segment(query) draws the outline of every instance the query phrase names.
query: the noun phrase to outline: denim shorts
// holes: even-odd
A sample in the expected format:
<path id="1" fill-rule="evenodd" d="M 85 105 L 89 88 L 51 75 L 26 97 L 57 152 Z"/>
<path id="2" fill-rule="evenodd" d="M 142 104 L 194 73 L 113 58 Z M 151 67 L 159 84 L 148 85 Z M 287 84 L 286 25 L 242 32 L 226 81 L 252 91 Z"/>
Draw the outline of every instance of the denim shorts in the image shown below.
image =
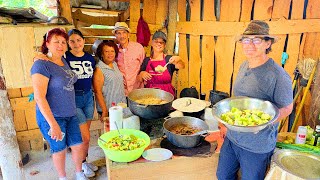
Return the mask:
<path id="1" fill-rule="evenodd" d="M 79 120 L 79 125 L 86 123 L 88 120 L 92 120 L 93 119 L 94 109 L 94 100 L 93 93 L 91 90 L 87 91 L 82 91 L 76 90 L 75 93 L 76 96 L 75 96 L 77 111 L 77 116 Z"/>
<path id="2" fill-rule="evenodd" d="M 82 143 L 82 138 L 77 117 L 76 116 L 68 117 L 55 117 L 55 119 L 59 125 L 61 130 L 61 131 L 65 133 L 65 136 L 62 141 L 57 141 L 51 138 L 48 134 L 50 127 L 48 123 L 45 119 L 41 112 L 37 110 L 36 113 L 36 117 L 37 123 L 43 136 L 49 144 L 50 146 L 50 152 L 53 154 L 62 151 L 68 147 L 80 144 Z"/>

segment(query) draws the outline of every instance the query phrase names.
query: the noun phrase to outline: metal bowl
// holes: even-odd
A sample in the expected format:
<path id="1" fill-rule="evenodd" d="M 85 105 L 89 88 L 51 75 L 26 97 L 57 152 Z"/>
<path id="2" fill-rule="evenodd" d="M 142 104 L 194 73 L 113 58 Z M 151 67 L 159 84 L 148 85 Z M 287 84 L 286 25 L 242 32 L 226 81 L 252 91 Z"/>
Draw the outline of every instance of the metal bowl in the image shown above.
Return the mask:
<path id="1" fill-rule="evenodd" d="M 257 132 L 263 129 L 274 122 L 279 116 L 279 109 L 274 105 L 271 102 L 258 99 L 254 98 L 244 97 L 232 97 L 220 101 L 213 106 L 212 109 L 213 116 L 220 122 L 225 125 L 228 129 L 235 131 L 242 132 Z M 272 118 L 271 120 L 264 124 L 259 125 L 255 126 L 243 126 L 233 125 L 229 124 L 221 119 L 220 118 L 222 114 L 227 112 L 231 110 L 232 106 L 241 110 L 247 109 L 251 109 L 249 110 L 255 109 L 263 111 L 265 113 L 269 114 Z"/>
<path id="2" fill-rule="evenodd" d="M 297 151 L 295 150 L 283 149 L 275 152 L 272 157 L 272 162 L 273 162 L 283 170 L 298 177 L 305 179 L 319 179 L 320 177 L 320 157 L 307 153 Z"/>

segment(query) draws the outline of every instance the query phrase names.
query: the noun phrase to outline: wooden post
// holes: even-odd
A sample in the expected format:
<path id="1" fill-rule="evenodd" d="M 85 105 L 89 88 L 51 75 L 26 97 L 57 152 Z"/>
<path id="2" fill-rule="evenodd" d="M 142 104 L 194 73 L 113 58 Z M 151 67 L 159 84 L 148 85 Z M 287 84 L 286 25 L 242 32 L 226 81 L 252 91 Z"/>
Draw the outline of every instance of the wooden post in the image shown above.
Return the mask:
<path id="1" fill-rule="evenodd" d="M 21 155 L 17 141 L 16 133 L 13 122 L 13 115 L 9 100 L 4 77 L 2 69 L 1 60 L 0 62 L 0 166 L 2 171 L 2 175 L 4 180 L 11 179 L 15 179 L 20 180 L 25 179 L 24 173 L 22 167 Z"/>
<path id="2" fill-rule="evenodd" d="M 174 50 L 174 46 L 176 33 L 177 15 L 178 5 L 177 0 L 169 0 L 169 15 L 168 30 L 167 41 L 166 48 L 168 52 L 168 54 L 173 54 Z"/>
<path id="3" fill-rule="evenodd" d="M 61 16 L 65 17 L 71 25 L 72 24 L 73 24 L 71 11 L 71 7 L 70 0 L 60 0 L 61 14 Z"/>

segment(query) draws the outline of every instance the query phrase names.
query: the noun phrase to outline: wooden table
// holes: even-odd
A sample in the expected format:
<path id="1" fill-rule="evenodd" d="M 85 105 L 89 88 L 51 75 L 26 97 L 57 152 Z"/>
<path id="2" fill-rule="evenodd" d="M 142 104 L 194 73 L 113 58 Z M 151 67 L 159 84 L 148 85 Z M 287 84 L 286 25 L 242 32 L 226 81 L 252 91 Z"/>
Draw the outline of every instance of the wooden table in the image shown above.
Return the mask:
<path id="1" fill-rule="evenodd" d="M 106 160 L 107 171 L 109 180 L 160 180 L 176 180 L 180 179 L 187 180 L 193 180 L 197 179 L 206 180 L 211 180 L 216 179 L 216 172 L 218 163 L 219 153 L 215 152 L 209 157 L 197 157 L 175 156 L 169 160 L 158 162 L 153 162 L 147 161 L 142 158 L 134 162 L 128 163 L 117 163 L 107 159 Z M 150 147 L 159 147 L 159 140 L 153 140 Z M 218 152 L 221 145 L 218 139 Z"/>

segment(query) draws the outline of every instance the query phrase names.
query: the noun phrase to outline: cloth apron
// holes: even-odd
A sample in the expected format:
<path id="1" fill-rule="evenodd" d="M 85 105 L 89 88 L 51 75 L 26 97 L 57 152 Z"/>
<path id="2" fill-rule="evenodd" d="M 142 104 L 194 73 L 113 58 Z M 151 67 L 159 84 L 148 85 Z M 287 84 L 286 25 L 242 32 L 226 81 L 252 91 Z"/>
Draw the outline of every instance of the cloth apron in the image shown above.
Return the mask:
<path id="1" fill-rule="evenodd" d="M 175 90 L 171 83 L 171 76 L 167 68 L 163 73 L 160 73 L 155 71 L 155 69 L 158 65 L 165 66 L 166 62 L 164 57 L 163 60 L 158 61 L 153 61 L 150 59 L 148 63 L 145 71 L 152 75 L 152 78 L 146 82 L 146 88 L 158 88 L 162 90 L 166 91 L 170 93 L 175 97 Z"/>

